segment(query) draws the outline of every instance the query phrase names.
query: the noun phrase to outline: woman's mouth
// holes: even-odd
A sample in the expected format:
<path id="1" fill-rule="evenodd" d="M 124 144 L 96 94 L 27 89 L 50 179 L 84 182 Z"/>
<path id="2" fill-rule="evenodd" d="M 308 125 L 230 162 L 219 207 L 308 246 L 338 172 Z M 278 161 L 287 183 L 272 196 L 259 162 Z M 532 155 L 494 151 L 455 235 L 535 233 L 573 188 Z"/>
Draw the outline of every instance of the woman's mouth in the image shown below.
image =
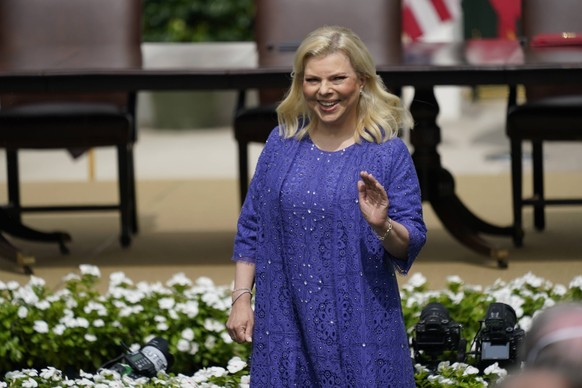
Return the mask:
<path id="1" fill-rule="evenodd" d="M 326 111 L 333 110 L 333 109 L 338 103 L 338 101 L 336 100 L 332 101 L 328 101 L 318 100 L 318 103 L 322 109 L 322 110 Z"/>

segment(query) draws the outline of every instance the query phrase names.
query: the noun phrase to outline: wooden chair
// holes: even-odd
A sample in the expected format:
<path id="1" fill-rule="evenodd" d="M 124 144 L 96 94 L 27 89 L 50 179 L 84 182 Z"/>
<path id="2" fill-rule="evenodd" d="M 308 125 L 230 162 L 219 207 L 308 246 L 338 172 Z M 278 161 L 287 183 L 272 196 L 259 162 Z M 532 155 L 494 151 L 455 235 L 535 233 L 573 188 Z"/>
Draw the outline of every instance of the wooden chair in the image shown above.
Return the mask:
<path id="1" fill-rule="evenodd" d="M 259 66 L 291 65 L 295 50 L 306 35 L 317 28 L 326 25 L 339 25 L 350 28 L 359 35 L 369 48 L 377 63 L 398 63 L 401 57 L 401 1 L 369 0 L 357 4 L 350 0 L 255 0 L 255 38 L 257 46 Z M 248 190 L 249 174 L 248 147 L 250 143 L 264 143 L 270 133 L 277 124 L 275 108 L 286 90 L 275 89 L 259 90 L 259 107 L 246 107 L 245 91 L 241 92 L 233 125 L 235 138 L 238 144 L 239 190 L 240 204 L 244 202 Z"/>
<path id="2" fill-rule="evenodd" d="M 101 93 L 87 93 L 73 92 L 53 93 L 41 92 L 0 95 L 0 146 L 6 150 L 7 165 L 8 203 L 5 209 L 15 222 L 16 227 L 4 232 L 26 239 L 58 242 L 63 250 L 63 243 L 67 238 L 65 233 L 48 236 L 36 233 L 20 225 L 21 214 L 25 212 L 98 211 L 118 211 L 120 215 L 121 231 L 120 241 L 123 248 L 130 245 L 132 235 L 138 232 L 133 148 L 136 138 L 136 93 L 105 92 Z M 75 56 L 79 48 L 90 48 L 105 65 L 112 66 L 141 65 L 141 0 L 1 0 L 0 5 L 0 56 L 3 66 L 24 70 L 33 65 L 35 56 L 49 56 L 56 50 L 68 50 Z M 21 203 L 18 158 L 18 151 L 22 149 L 68 149 L 75 155 L 91 148 L 104 146 L 117 148 L 118 202 L 111 204 L 98 204 L 51 206 L 27 206 Z M 96 69 L 101 63 L 93 63 Z"/>
<path id="3" fill-rule="evenodd" d="M 515 86 L 510 89 L 510 93 L 506 129 L 510 142 L 513 219 L 514 234 L 513 239 L 516 246 L 523 246 L 523 230 L 522 211 L 525 206 L 534 206 L 534 225 L 537 230 L 545 230 L 545 207 L 549 205 L 582 205 L 582 198 L 547 198 L 544 189 L 544 166 L 543 143 L 549 141 L 582 141 L 582 87 L 567 85 L 524 85 L 526 102 L 518 105 Z M 557 0 L 550 3 L 544 0 L 522 0 L 523 44 L 530 45 L 539 34 L 559 34 L 565 32 L 582 32 L 582 21 L 579 16 L 582 11 L 582 3 L 578 0 Z M 526 198 L 523 194 L 523 155 L 522 146 L 524 142 L 530 142 L 532 147 L 533 196 Z M 549 47 L 547 48 L 537 48 L 527 55 L 560 55 L 559 47 Z"/>

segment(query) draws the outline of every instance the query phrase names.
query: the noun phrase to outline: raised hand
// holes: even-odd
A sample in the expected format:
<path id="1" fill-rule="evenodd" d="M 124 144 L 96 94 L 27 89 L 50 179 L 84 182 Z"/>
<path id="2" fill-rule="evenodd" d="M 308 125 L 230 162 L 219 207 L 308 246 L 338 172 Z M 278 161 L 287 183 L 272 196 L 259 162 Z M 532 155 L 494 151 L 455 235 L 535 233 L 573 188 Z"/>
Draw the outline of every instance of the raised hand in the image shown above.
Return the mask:
<path id="1" fill-rule="evenodd" d="M 360 174 L 361 180 L 358 181 L 359 206 L 362 213 L 367 222 L 376 230 L 381 230 L 384 226 L 388 218 L 388 214 L 389 200 L 386 192 L 384 188 L 376 179 L 373 175 L 363 170 Z"/>

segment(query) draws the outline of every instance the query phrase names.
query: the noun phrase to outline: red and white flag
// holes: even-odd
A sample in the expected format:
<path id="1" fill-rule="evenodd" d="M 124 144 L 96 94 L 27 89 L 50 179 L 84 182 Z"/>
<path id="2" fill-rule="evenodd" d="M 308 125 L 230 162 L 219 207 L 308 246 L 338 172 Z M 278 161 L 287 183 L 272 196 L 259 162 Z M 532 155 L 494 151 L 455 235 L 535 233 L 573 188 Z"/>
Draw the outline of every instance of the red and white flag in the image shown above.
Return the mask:
<path id="1" fill-rule="evenodd" d="M 402 21 L 403 27 L 403 32 L 410 40 L 417 40 L 422 37 L 438 31 L 445 25 L 452 23 L 458 18 L 461 12 L 460 5 L 460 0 L 404 0 L 403 5 L 403 17 Z"/>

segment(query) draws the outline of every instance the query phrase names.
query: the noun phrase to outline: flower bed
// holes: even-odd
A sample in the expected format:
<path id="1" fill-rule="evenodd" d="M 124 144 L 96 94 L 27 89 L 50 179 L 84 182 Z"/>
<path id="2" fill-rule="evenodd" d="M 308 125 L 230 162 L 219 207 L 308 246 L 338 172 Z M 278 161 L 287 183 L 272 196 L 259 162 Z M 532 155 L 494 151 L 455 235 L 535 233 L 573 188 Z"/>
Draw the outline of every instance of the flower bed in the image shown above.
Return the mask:
<path id="1" fill-rule="evenodd" d="M 194 281 L 179 273 L 165 283 L 135 283 L 121 272 L 110 275 L 108 292 L 102 295 L 95 289 L 101 277 L 98 267 L 81 265 L 79 274 L 66 275 L 59 290 L 48 290 L 43 279 L 32 276 L 25 286 L 16 282 L 0 283 L 0 371 L 4 377 L 0 387 L 69 386 L 211 387 L 232 387 L 248 385 L 248 368 L 245 362 L 249 354 L 250 346 L 233 343 L 224 327 L 230 308 L 230 287 L 215 285 L 209 278 L 201 277 Z M 415 274 L 401 288 L 404 316 L 411 338 L 422 309 L 430 302 L 439 302 L 448 309 L 451 319 L 463 325 L 462 334 L 469 344 L 476 335 L 488 306 L 495 301 L 513 306 L 522 329 L 527 330 L 535 313 L 558 302 L 582 299 L 582 277 L 575 277 L 569 285 L 555 285 L 530 273 L 507 283 L 499 281 L 488 287 L 468 286 L 457 276 L 449 277 L 445 290 L 431 291 L 423 275 Z M 125 343 L 134 352 L 155 337 L 161 337 L 168 341 L 174 361 L 168 373 L 161 372 L 154 378 L 131 379 L 108 369 L 99 369 L 102 365 L 129 351 L 121 345 Z M 461 386 L 484 387 L 507 372 L 493 364 L 482 373 L 468 359 L 467 363 L 442 363 L 433 372 L 421 364 L 416 364 L 417 387 Z"/>

